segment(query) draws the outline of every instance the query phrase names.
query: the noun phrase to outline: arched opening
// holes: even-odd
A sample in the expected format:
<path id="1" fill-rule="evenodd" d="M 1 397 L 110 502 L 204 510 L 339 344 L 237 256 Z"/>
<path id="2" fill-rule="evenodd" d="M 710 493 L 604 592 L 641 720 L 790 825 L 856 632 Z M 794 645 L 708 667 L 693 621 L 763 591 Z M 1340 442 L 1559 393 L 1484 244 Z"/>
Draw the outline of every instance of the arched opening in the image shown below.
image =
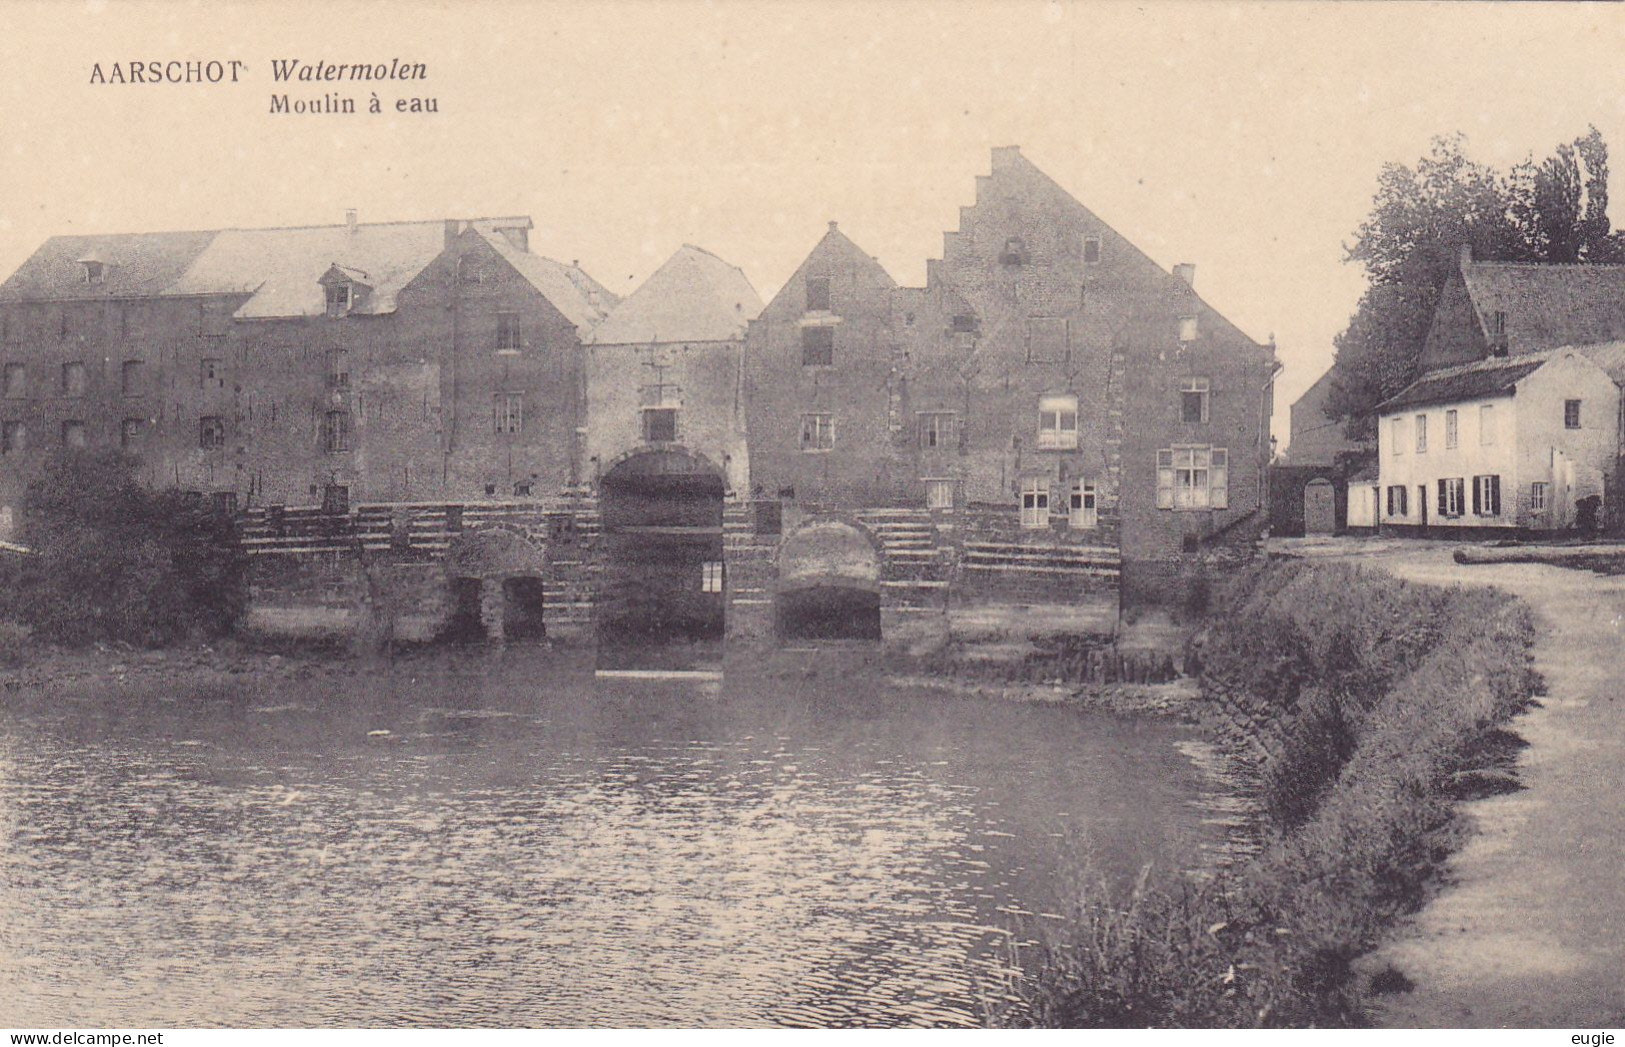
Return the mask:
<path id="1" fill-rule="evenodd" d="M 723 529 L 724 482 L 720 470 L 704 459 L 679 448 L 640 451 L 615 465 L 600 480 L 600 504 L 604 552 L 597 616 L 598 639 L 601 645 L 620 646 L 721 641 L 724 632 Z"/>
<path id="2" fill-rule="evenodd" d="M 545 639 L 544 556 L 524 535 L 509 530 L 497 528 L 462 533 L 456 536 L 446 551 L 445 564 L 449 589 L 447 614 L 441 636 L 448 641 L 465 642 Z"/>
<path id="3" fill-rule="evenodd" d="M 783 540 L 779 552 L 774 624 L 780 638 L 788 640 L 853 640 L 876 641 L 881 639 L 879 553 L 872 539 L 856 526 L 842 520 L 816 520 L 803 524 Z"/>
<path id="4" fill-rule="evenodd" d="M 1304 490 L 1305 535 L 1329 535 L 1334 533 L 1336 524 L 1335 489 L 1332 483 L 1323 477 L 1309 481 Z"/>

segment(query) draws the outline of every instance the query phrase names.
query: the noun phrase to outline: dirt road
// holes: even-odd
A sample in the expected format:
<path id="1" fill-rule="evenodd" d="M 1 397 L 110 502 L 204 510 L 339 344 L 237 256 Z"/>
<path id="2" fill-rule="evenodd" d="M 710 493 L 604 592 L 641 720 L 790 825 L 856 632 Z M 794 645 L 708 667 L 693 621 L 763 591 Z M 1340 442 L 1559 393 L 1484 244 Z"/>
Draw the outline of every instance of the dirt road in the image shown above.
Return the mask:
<path id="1" fill-rule="evenodd" d="M 1283 544 L 1283 551 L 1355 562 L 1413 580 L 1439 584 L 1495 585 L 1524 598 L 1537 612 L 1540 628 L 1534 654 L 1549 693 L 1511 725 L 1529 744 L 1519 758 L 1523 790 L 1463 805 L 1477 831 L 1449 864 L 1450 885 L 1372 959 L 1378 968 L 1390 963 L 1413 981 L 1415 990 L 1382 998 L 1381 1022 L 1397 1027 L 1617 1027 L 1625 1023 L 1625 695 L 1625 579 L 1536 564 L 1458 565 L 1450 559 L 1455 546 L 1435 542 L 1313 540 Z"/>

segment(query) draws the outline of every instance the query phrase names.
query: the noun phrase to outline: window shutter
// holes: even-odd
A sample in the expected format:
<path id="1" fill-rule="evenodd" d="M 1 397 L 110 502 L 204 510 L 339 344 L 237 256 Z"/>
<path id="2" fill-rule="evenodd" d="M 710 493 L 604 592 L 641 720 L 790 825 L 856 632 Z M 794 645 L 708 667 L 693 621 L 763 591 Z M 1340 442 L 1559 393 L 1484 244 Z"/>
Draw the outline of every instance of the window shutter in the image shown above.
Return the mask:
<path id="1" fill-rule="evenodd" d="M 1438 515 L 1443 516 L 1449 515 L 1449 511 L 1447 491 L 1447 481 L 1441 477 L 1438 481 L 1438 504 L 1437 509 Z"/>
<path id="2" fill-rule="evenodd" d="M 1490 494 L 1490 515 L 1495 516 L 1500 515 L 1500 499 L 1499 476 L 1494 475 L 1489 478 Z"/>
<path id="3" fill-rule="evenodd" d="M 1481 495 L 1482 485 L 1482 477 L 1475 476 L 1473 479 L 1472 502 L 1472 510 L 1475 515 L 1483 515 L 1483 511 Z"/>
<path id="4" fill-rule="evenodd" d="M 1171 450 L 1158 450 L 1157 455 L 1157 485 L 1156 506 L 1160 509 L 1169 509 L 1173 508 L 1174 493 L 1173 456 Z"/>

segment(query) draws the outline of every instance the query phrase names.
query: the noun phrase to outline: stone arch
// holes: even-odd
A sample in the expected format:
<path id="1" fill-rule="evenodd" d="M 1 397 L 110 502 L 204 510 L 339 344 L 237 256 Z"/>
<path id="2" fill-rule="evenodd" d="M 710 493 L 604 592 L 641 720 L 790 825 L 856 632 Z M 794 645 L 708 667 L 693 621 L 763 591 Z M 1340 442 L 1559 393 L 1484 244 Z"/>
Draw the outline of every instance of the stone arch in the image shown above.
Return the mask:
<path id="1" fill-rule="evenodd" d="M 448 576 L 483 579 L 513 577 L 543 577 L 545 573 L 545 558 L 542 551 L 523 533 L 515 529 L 498 525 L 460 533 L 452 538 L 444 557 L 445 568 Z"/>
<path id="2" fill-rule="evenodd" d="M 449 544 L 442 564 L 449 593 L 449 607 L 444 632 L 451 639 L 469 640 L 482 637 L 494 641 L 545 637 L 544 613 L 546 564 L 543 552 L 520 530 L 498 525 L 456 534 Z"/>
<path id="3" fill-rule="evenodd" d="M 622 476 L 643 475 L 653 475 L 652 471 L 640 470 L 636 468 L 640 460 L 644 462 L 685 459 L 695 465 L 688 472 L 698 474 L 709 473 L 726 483 L 726 472 L 721 466 L 702 453 L 678 443 L 636 445 L 616 455 L 600 467 L 599 486 L 619 472 Z"/>
<path id="4" fill-rule="evenodd" d="M 884 559 L 883 546 L 868 527 L 852 517 L 828 513 L 801 522 L 783 536 L 775 553 L 774 611 L 776 630 L 781 639 L 812 639 L 879 640 L 881 636 L 880 601 Z"/>

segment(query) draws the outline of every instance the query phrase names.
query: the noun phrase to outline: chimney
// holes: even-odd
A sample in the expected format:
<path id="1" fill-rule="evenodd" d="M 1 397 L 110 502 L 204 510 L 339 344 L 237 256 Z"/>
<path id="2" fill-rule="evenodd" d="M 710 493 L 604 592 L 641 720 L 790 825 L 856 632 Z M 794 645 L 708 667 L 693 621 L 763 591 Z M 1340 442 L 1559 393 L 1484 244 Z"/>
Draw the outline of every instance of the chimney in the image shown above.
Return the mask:
<path id="1" fill-rule="evenodd" d="M 831 234 L 838 230 L 838 223 L 834 220 L 830 220 L 828 223 L 828 230 Z"/>
<path id="2" fill-rule="evenodd" d="M 346 210 L 345 215 L 346 223 L 349 233 L 353 234 L 356 233 L 358 224 L 358 212 L 354 207 Z"/>
<path id="3" fill-rule="evenodd" d="M 1194 263 L 1183 262 L 1173 265 L 1173 275 L 1188 287 L 1194 288 L 1194 276 L 1196 267 Z"/>
<path id="4" fill-rule="evenodd" d="M 449 250 L 463 230 L 463 223 L 455 219 L 445 219 L 444 224 L 444 247 Z"/>

